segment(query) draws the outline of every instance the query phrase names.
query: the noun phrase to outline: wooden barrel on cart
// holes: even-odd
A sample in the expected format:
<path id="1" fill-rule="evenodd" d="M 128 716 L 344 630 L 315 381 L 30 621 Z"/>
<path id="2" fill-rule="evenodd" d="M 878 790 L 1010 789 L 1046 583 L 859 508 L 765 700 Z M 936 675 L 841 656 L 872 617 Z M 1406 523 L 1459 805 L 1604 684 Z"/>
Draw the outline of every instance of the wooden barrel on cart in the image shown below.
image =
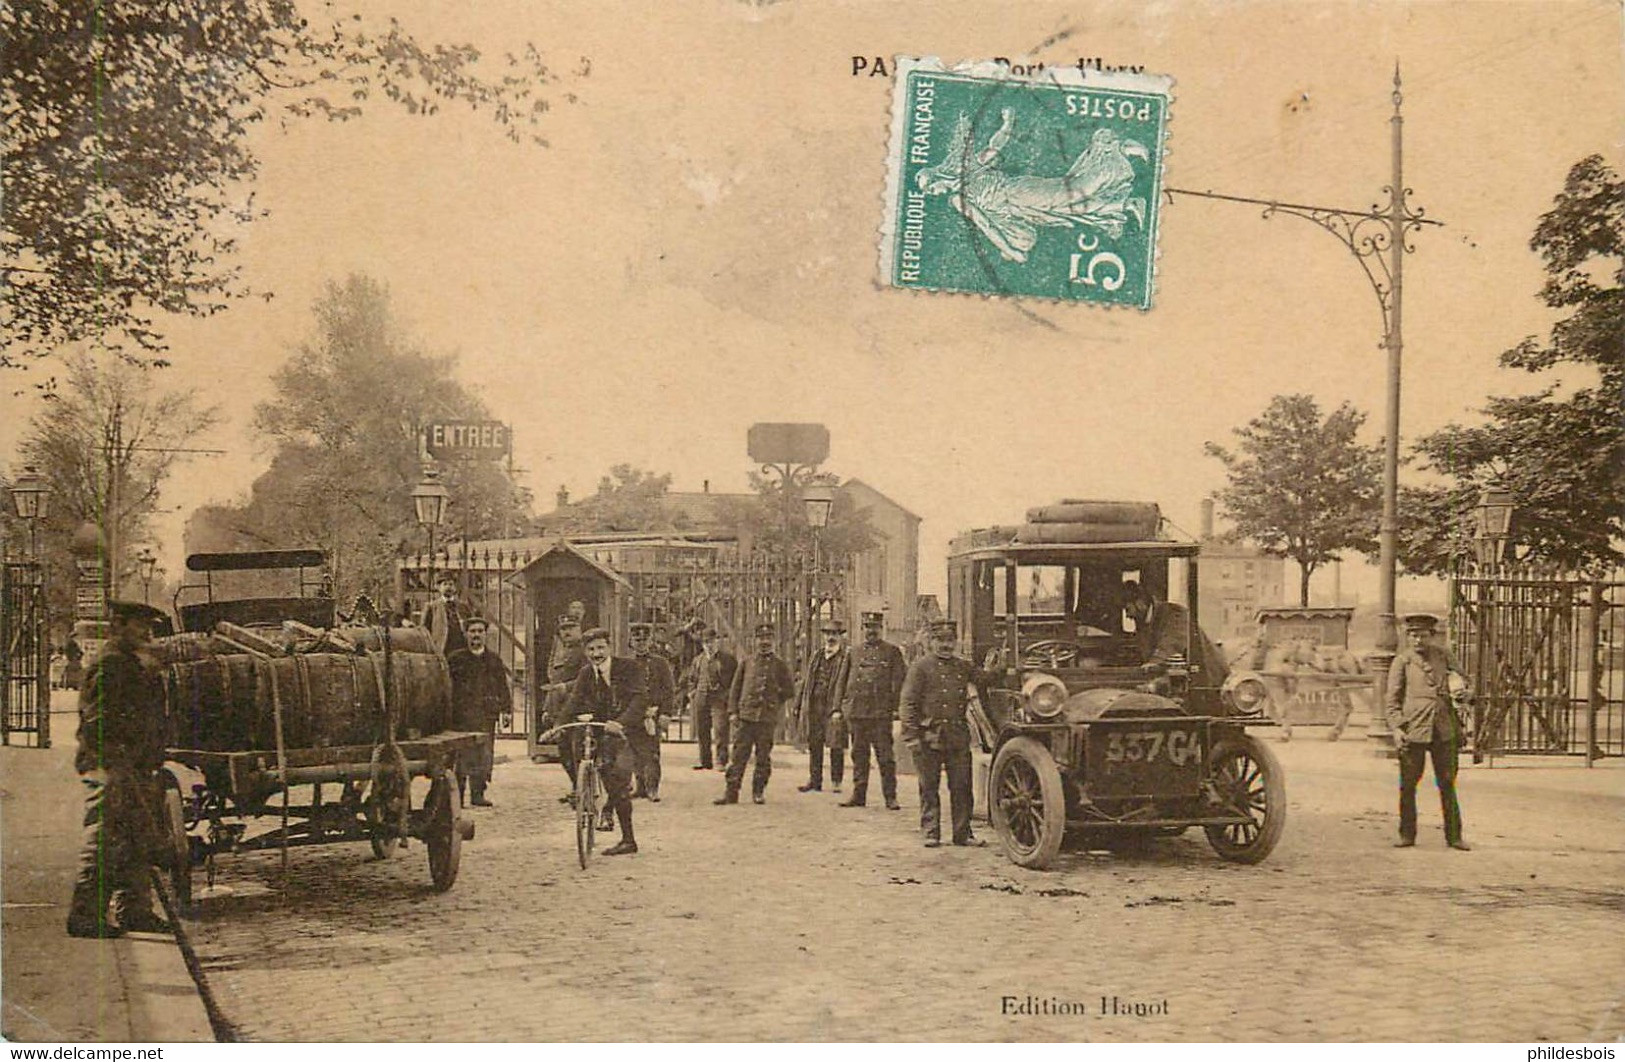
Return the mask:
<path id="1" fill-rule="evenodd" d="M 274 751 L 277 747 L 276 718 L 280 702 L 284 748 L 311 748 L 372 744 L 383 739 L 385 718 L 380 693 L 381 654 L 317 653 L 268 658 L 242 653 L 222 653 L 171 663 L 167 669 L 169 747 L 218 751 Z M 386 692 L 395 710 L 397 739 L 443 732 L 451 727 L 449 672 L 437 653 L 392 651 Z"/>

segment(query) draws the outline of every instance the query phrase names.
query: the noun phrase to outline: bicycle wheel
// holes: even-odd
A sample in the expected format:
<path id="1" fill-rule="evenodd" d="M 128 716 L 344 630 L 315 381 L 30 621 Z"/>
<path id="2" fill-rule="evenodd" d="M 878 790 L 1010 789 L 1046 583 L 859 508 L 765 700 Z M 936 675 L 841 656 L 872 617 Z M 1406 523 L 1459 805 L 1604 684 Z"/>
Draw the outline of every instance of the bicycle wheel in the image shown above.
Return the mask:
<path id="1" fill-rule="evenodd" d="M 586 869 L 594 843 L 596 827 L 598 792 L 596 763 L 590 757 L 578 764 L 575 784 L 576 802 L 576 838 L 580 868 Z"/>

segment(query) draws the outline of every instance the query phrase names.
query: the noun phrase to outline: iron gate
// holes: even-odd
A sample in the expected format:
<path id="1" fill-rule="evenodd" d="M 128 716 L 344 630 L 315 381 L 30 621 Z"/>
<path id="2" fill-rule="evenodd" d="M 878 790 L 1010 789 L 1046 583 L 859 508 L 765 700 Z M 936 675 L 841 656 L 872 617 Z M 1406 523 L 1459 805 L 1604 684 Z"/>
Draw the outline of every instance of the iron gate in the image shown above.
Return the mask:
<path id="1" fill-rule="evenodd" d="M 1496 754 L 1545 754 L 1599 756 L 1625 753 L 1625 576 L 1507 566 L 1476 569 L 1451 580 L 1453 646 L 1475 692 L 1474 759 Z"/>
<path id="2" fill-rule="evenodd" d="M 0 578 L 0 647 L 0 715 L 4 715 L 0 741 L 8 745 L 16 743 L 43 748 L 50 746 L 50 699 L 44 570 L 39 563 L 6 561 Z"/>

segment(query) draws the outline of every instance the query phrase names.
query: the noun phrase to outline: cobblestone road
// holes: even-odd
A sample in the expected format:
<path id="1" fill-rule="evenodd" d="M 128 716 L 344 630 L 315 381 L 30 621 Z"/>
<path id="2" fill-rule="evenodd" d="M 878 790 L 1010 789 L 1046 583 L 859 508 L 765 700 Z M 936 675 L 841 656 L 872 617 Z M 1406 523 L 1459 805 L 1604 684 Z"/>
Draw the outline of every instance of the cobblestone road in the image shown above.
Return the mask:
<path id="1" fill-rule="evenodd" d="M 719 776 L 687 770 L 689 748 L 667 746 L 667 801 L 637 806 L 642 853 L 577 870 L 560 769 L 517 761 L 497 767 L 493 809 L 477 809 L 479 837 L 464 847 L 462 874 L 451 893 L 432 894 L 421 846 L 379 864 L 359 844 L 296 851 L 285 902 L 275 855 L 226 858 L 221 879 L 234 893 L 208 899 L 191 932 L 220 1005 L 246 1038 L 302 1040 L 809 1040 L 1509 1040 L 1617 1038 L 1625 1029 L 1620 873 L 1625 845 L 1625 769 L 1557 766 L 1463 769 L 1463 799 L 1472 854 L 1447 851 L 1426 795 L 1420 847 L 1391 849 L 1393 772 L 1357 735 L 1331 746 L 1304 729 L 1294 742 L 1274 744 L 1287 766 L 1290 817 L 1281 847 L 1259 868 L 1220 863 L 1196 830 L 1137 855 L 1064 854 L 1058 871 L 1032 874 L 1009 865 L 997 848 L 922 850 L 916 836 L 913 778 L 903 778 L 905 811 L 837 809 L 833 794 L 796 794 L 805 759 L 781 752 L 767 806 L 711 807 Z M 1083 1014 L 1005 1014 L 1005 997 L 1081 1004 Z M 1101 1014 L 1102 1000 L 1146 1005 L 1147 1014 Z"/>

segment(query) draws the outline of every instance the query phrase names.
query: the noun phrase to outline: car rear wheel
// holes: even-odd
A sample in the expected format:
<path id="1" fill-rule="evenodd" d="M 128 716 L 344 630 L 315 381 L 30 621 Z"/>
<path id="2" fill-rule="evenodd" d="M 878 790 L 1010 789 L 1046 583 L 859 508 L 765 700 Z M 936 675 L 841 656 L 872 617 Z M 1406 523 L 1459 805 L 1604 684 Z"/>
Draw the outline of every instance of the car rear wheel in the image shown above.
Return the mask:
<path id="1" fill-rule="evenodd" d="M 1250 734 L 1218 741 L 1211 754 L 1212 784 L 1225 810 L 1233 810 L 1247 816 L 1249 821 L 1241 824 L 1208 826 L 1204 828 L 1211 845 L 1222 858 L 1232 862 L 1255 864 L 1264 860 L 1277 844 L 1284 829 L 1286 813 L 1284 775 L 1278 760 L 1270 749 Z"/>
<path id="2" fill-rule="evenodd" d="M 1049 749 L 1030 737 L 1017 737 L 1005 744 L 995 757 L 990 776 L 990 808 L 992 820 L 1006 854 L 1017 865 L 1042 870 L 1052 864 L 1060 850 L 1065 830 L 1066 813 L 1064 792 L 1059 769 Z"/>

